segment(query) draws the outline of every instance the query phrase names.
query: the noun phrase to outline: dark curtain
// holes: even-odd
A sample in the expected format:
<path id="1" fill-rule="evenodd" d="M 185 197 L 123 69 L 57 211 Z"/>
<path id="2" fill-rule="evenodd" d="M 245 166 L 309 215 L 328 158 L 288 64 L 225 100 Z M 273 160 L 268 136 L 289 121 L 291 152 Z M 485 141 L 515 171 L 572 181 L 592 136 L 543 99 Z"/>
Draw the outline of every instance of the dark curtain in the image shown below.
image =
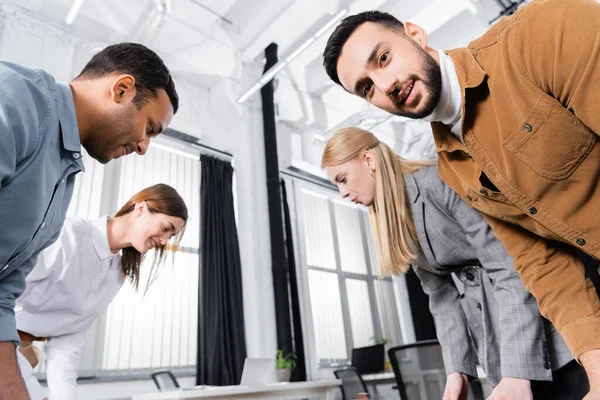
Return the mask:
<path id="1" fill-rule="evenodd" d="M 241 268 L 233 201 L 232 184 L 233 169 L 230 163 L 207 156 L 201 155 L 201 257 L 199 290 L 197 373 L 196 384 L 216 385 L 218 386 L 239 384 L 246 355 Z"/>
<path id="2" fill-rule="evenodd" d="M 290 380 L 293 382 L 302 381 L 306 381 L 306 370 L 304 349 L 299 300 L 296 266 L 295 262 L 293 238 L 290 214 L 287 198 L 286 186 L 284 180 L 281 180 L 281 187 L 284 219 L 285 235 L 285 244 L 289 276 L 290 298 L 291 302 L 294 351 L 297 357 L 296 369 L 294 369 Z"/>

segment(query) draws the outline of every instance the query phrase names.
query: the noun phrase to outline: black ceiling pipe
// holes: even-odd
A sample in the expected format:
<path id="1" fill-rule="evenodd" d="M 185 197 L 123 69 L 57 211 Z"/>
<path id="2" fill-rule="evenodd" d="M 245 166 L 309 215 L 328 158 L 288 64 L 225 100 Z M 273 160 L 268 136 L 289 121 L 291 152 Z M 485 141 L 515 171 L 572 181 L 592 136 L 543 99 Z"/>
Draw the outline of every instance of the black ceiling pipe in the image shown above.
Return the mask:
<path id="1" fill-rule="evenodd" d="M 502 17 L 512 15 L 519 7 L 525 0 L 496 0 L 496 2 L 501 8 L 499 15 L 492 19 L 489 23 L 491 24 Z"/>
<path id="2" fill-rule="evenodd" d="M 282 349 L 286 352 L 294 351 L 292 340 L 291 323 L 288 284 L 288 270 L 284 237 L 283 215 L 282 213 L 276 130 L 273 80 L 270 80 L 261 90 L 266 170 L 267 192 L 269 216 L 270 236 L 272 265 L 278 349 Z M 278 60 L 277 51 L 278 45 L 272 42 L 265 50 L 266 61 L 264 73 L 276 64 Z"/>

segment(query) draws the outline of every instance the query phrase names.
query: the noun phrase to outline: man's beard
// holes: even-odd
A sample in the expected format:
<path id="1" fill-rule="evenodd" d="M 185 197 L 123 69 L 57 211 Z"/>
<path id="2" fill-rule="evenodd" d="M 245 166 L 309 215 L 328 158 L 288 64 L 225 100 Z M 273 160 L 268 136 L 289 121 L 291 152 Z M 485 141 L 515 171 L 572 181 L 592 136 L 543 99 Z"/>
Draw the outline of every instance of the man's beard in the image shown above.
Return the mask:
<path id="1" fill-rule="evenodd" d="M 439 65 L 431 55 L 414 43 L 415 48 L 420 52 L 423 62 L 424 69 L 423 74 L 424 79 L 416 75 L 411 75 L 408 80 L 415 82 L 419 79 L 425 86 L 429 96 L 427 102 L 422 110 L 412 111 L 403 110 L 404 103 L 398 100 L 398 93 L 405 84 L 399 82 L 397 88 L 391 93 L 391 99 L 396 109 L 394 113 L 396 115 L 413 119 L 421 119 L 430 115 L 436 107 L 440 99 L 442 86 L 441 74 L 441 70 Z"/>
<path id="2" fill-rule="evenodd" d="M 117 144 L 124 141 L 133 128 L 128 125 L 132 117 L 127 109 L 119 112 L 113 111 L 106 114 L 95 123 L 94 132 L 83 145 L 90 156 L 99 162 L 105 164 L 111 161 L 115 158 L 115 154 L 120 146 Z"/>

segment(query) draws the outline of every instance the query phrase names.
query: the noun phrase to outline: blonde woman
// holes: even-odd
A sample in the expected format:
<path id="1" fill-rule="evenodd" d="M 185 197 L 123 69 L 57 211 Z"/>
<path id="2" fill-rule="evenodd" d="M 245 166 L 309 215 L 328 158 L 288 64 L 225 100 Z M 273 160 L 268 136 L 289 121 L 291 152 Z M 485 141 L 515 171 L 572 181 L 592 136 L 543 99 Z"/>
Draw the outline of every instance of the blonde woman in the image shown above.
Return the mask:
<path id="1" fill-rule="evenodd" d="M 346 128 L 336 132 L 326 145 L 322 159 L 322 166 L 343 197 L 368 207 L 381 275 L 391 274 L 400 275 L 413 268 L 430 300 L 429 305 L 435 321 L 438 338 L 442 347 L 447 379 L 444 400 L 466 399 L 469 377 L 476 377 L 476 362 L 478 358 L 494 388 L 490 399 L 581 399 L 588 390 L 585 372 L 572 358 L 566 345 L 553 326 L 540 315 L 534 297 L 527 292 L 514 268 L 512 259 L 478 212 L 467 205 L 439 176 L 434 162 L 414 162 L 403 159 L 371 133 L 358 128 Z M 462 283 L 457 285 L 451 276 L 453 272 Z"/>

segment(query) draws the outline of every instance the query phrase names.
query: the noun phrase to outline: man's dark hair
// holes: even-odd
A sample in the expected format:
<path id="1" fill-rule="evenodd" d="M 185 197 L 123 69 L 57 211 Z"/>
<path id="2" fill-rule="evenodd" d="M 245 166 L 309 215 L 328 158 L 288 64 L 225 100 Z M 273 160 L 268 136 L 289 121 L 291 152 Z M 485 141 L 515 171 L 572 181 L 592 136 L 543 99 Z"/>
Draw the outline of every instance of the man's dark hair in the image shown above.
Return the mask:
<path id="1" fill-rule="evenodd" d="M 140 44 L 134 43 L 119 43 L 107 47 L 93 56 L 76 79 L 97 79 L 114 73 L 131 74 L 135 79 L 136 95 L 133 100 L 133 104 L 139 109 L 149 101 L 151 96 L 156 98 L 157 90 L 164 89 L 169 98 L 175 114 L 178 109 L 179 99 L 172 76 L 162 60 L 155 52 Z"/>
<path id="2" fill-rule="evenodd" d="M 339 79 L 337 71 L 337 64 L 343 47 L 349 38 L 359 26 L 366 22 L 373 22 L 394 31 L 403 32 L 403 23 L 393 16 L 387 13 L 378 11 L 368 11 L 347 17 L 339 24 L 331 35 L 328 40 L 323 54 L 324 60 L 323 64 L 328 75 L 335 83 L 342 85 Z"/>

